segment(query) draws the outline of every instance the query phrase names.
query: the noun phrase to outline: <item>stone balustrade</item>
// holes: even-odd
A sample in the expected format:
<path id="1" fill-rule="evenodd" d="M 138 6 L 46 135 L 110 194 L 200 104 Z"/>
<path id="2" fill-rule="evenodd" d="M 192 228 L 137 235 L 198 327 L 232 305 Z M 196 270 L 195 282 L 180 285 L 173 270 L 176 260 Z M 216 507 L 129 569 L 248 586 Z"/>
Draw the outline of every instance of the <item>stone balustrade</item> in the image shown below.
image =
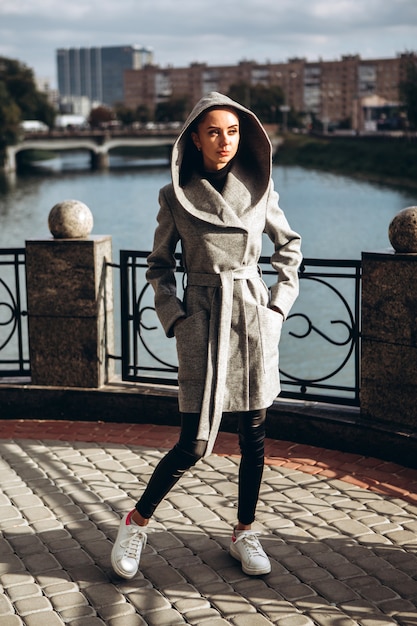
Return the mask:
<path id="1" fill-rule="evenodd" d="M 362 253 L 361 344 L 361 377 L 360 406 L 362 416 L 385 424 L 388 429 L 404 429 L 417 431 L 417 215 L 417 207 L 409 207 L 400 212 L 393 218 L 388 230 L 389 238 L 392 248 L 381 252 L 366 252 Z"/>
<path id="2" fill-rule="evenodd" d="M 49 227 L 53 238 L 42 240 L 27 240 L 26 245 L 26 264 L 30 359 L 33 385 L 44 386 L 80 387 L 89 388 L 100 387 L 113 377 L 113 361 L 107 359 L 106 355 L 113 352 L 114 336 L 113 309 L 113 286 L 111 272 L 106 271 L 106 265 L 112 261 L 111 236 L 91 236 L 93 217 L 88 207 L 80 201 L 68 200 L 54 206 L 49 215 Z"/>

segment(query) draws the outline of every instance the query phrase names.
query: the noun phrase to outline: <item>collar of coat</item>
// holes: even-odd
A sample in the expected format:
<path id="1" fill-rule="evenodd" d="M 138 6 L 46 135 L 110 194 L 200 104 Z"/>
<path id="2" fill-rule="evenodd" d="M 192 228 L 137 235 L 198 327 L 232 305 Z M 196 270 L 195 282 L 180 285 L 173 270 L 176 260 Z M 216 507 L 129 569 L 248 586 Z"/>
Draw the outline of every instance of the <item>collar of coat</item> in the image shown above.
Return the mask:
<path id="1" fill-rule="evenodd" d="M 188 184 L 184 187 L 174 186 L 174 191 L 177 199 L 186 211 L 198 219 L 222 227 L 232 227 L 248 230 L 253 219 L 256 206 L 267 193 L 264 189 L 249 189 L 246 183 L 247 178 L 238 166 L 234 166 L 228 174 L 222 195 L 205 179 L 195 172 Z"/>

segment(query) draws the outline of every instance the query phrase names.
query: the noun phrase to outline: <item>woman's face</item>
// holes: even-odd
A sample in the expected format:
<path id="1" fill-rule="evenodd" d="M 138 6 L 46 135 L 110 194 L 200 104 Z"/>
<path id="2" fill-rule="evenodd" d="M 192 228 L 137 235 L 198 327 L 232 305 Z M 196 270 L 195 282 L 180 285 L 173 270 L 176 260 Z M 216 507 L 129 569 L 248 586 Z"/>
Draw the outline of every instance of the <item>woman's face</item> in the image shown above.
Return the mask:
<path id="1" fill-rule="evenodd" d="M 192 138 L 196 146 L 202 153 L 204 167 L 206 171 L 218 171 L 227 165 L 236 154 L 238 149 L 240 136 L 238 115 L 230 109 L 214 109 L 207 112 L 199 124 L 196 132 L 192 132 Z"/>

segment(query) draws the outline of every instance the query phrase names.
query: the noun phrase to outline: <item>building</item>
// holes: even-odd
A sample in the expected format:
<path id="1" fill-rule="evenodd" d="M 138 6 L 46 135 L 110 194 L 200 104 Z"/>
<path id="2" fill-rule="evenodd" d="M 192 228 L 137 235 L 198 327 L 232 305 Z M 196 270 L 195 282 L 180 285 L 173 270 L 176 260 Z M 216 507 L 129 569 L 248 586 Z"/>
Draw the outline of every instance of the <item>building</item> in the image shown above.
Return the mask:
<path id="1" fill-rule="evenodd" d="M 124 102 L 127 107 L 134 109 L 139 106 L 146 106 L 152 115 L 158 104 L 170 99 L 186 98 L 189 108 L 201 97 L 213 89 L 227 94 L 232 84 L 243 83 L 250 85 L 280 86 L 283 91 L 286 105 L 296 112 L 304 114 L 307 118 L 319 120 L 325 129 L 341 126 L 358 130 L 377 128 L 378 124 L 393 125 L 401 105 L 398 86 L 405 75 L 406 62 L 410 57 L 417 61 L 417 55 L 413 53 L 399 54 L 396 58 L 364 60 L 358 55 L 347 55 L 338 60 L 309 62 L 303 58 L 294 58 L 285 63 L 273 63 L 259 64 L 253 61 L 243 61 L 233 66 L 209 66 L 203 63 L 193 63 L 189 67 L 179 68 L 148 65 L 139 69 L 127 69 L 124 73 Z"/>
<path id="2" fill-rule="evenodd" d="M 302 93 L 302 71 L 304 60 L 295 59 L 287 63 L 262 65 L 249 61 L 242 61 L 238 65 L 228 66 L 209 66 L 204 63 L 192 63 L 189 67 L 179 68 L 172 67 L 162 68 L 155 65 L 145 67 L 139 70 L 126 70 L 124 76 L 124 102 L 127 107 L 134 109 L 139 106 L 145 106 L 152 114 L 158 104 L 170 99 L 186 98 L 190 107 L 202 96 L 213 90 L 225 93 L 229 91 L 231 85 L 238 83 L 246 83 L 250 85 L 262 84 L 266 86 L 281 85 L 287 98 L 287 104 L 296 110 L 303 110 Z M 249 102 L 245 103 L 250 106 Z"/>
<path id="3" fill-rule="evenodd" d="M 152 63 L 152 50 L 135 45 L 120 46 L 83 48 L 62 48 L 57 50 L 57 64 L 58 86 L 60 96 L 68 101 L 74 101 L 78 98 L 87 98 L 92 103 L 99 103 L 109 106 L 113 106 L 124 99 L 124 90 L 123 79 L 124 71 L 129 69 L 139 70 L 148 64 Z"/>

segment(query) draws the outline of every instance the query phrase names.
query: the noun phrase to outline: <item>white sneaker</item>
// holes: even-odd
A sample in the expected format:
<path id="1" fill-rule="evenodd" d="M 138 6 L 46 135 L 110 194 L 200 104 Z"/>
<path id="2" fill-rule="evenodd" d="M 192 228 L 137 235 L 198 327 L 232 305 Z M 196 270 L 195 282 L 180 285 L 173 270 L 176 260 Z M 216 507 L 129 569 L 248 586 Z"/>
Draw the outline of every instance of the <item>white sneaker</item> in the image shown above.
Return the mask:
<path id="1" fill-rule="evenodd" d="M 243 572 L 249 575 L 259 575 L 268 574 L 271 570 L 271 566 L 269 560 L 260 543 L 258 537 L 260 533 L 250 530 L 246 531 L 234 531 L 229 549 L 230 555 L 241 562 Z"/>
<path id="2" fill-rule="evenodd" d="M 112 549 L 111 556 L 111 563 L 114 570 L 118 575 L 124 578 L 129 579 L 133 578 L 136 574 L 138 570 L 142 549 L 145 547 L 147 539 L 146 532 L 139 526 L 130 521 L 133 510 L 122 518 L 117 537 Z"/>

